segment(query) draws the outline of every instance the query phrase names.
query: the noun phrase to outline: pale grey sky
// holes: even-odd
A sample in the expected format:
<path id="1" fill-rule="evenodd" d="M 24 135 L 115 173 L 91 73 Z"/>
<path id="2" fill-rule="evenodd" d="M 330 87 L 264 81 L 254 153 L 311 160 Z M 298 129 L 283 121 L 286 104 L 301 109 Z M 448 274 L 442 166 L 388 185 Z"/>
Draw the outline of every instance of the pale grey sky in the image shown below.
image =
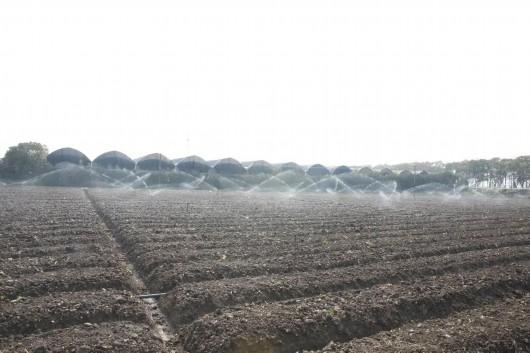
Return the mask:
<path id="1" fill-rule="evenodd" d="M 477 0 L 329 1 L 294 0 L 266 1 L 134 1 L 8 0 L 0 2 L 0 154 L 15 143 L 32 140 L 45 143 L 51 150 L 66 146 L 78 148 L 92 159 L 104 151 L 118 149 L 134 157 L 157 151 L 173 158 L 195 153 L 209 160 L 230 156 L 243 160 L 266 159 L 272 162 L 295 161 L 300 163 L 349 164 L 370 164 L 430 160 L 459 160 L 469 158 L 512 157 L 530 152 L 530 2 Z"/>

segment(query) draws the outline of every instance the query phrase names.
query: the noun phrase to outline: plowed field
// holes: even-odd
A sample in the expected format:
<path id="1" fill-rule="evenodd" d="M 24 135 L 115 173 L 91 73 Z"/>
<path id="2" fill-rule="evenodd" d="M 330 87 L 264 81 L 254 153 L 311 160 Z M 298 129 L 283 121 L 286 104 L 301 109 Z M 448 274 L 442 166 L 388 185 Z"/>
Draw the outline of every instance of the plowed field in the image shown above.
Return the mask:
<path id="1" fill-rule="evenodd" d="M 229 192 L 0 187 L 0 352 L 248 352 L 269 353 L 313 351 L 330 352 L 530 352 L 530 199 L 520 198 L 457 197 L 420 195 L 416 197 L 365 195 L 282 194 Z M 139 294 L 163 293 L 146 301 Z"/>

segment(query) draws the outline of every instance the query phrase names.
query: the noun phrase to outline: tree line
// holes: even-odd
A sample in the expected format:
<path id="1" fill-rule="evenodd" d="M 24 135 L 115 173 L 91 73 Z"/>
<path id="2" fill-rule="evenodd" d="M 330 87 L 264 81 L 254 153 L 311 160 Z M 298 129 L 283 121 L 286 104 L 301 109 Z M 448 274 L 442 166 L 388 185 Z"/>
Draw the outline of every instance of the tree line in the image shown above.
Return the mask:
<path id="1" fill-rule="evenodd" d="M 500 159 L 500 158 L 472 160 L 459 162 L 449 163 L 446 165 L 446 169 L 454 171 L 470 180 L 471 186 L 489 188 L 526 188 L 530 187 L 530 155 L 517 157 L 513 159 Z"/>
<path id="2" fill-rule="evenodd" d="M 511 159 L 503 159 L 499 158 L 466 160 L 458 162 L 444 163 L 440 161 L 434 162 L 422 162 L 404 163 L 392 165 L 382 165 L 377 168 L 388 168 L 397 171 L 403 171 L 407 170 L 413 173 L 423 171 L 430 173 L 451 173 L 466 179 L 470 187 L 485 188 L 505 188 L 510 189 L 530 187 L 530 155 L 526 155 Z"/>

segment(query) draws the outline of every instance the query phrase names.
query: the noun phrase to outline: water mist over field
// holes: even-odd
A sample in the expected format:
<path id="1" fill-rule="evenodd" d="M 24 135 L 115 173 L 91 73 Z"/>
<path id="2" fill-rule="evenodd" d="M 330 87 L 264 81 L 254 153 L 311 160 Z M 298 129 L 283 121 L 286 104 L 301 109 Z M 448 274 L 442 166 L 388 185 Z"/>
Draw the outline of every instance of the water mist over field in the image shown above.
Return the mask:
<path id="1" fill-rule="evenodd" d="M 373 177 L 353 172 L 334 175 L 311 176 L 296 170 L 289 170 L 281 171 L 274 175 L 266 174 L 253 174 L 221 175 L 212 169 L 207 173 L 193 174 L 178 170 L 164 171 L 134 171 L 123 169 L 108 169 L 67 164 L 63 164 L 51 171 L 33 178 L 14 184 L 19 185 L 46 186 L 86 187 L 138 189 L 175 189 L 217 191 L 224 190 L 250 192 L 277 192 L 289 194 L 310 193 L 343 194 L 357 195 L 368 194 L 392 195 L 396 194 L 409 195 L 420 193 L 431 193 L 452 195 L 459 194 L 469 189 L 464 185 L 450 186 L 434 182 L 426 183 L 408 188 L 403 190 L 396 180 L 378 180 Z"/>

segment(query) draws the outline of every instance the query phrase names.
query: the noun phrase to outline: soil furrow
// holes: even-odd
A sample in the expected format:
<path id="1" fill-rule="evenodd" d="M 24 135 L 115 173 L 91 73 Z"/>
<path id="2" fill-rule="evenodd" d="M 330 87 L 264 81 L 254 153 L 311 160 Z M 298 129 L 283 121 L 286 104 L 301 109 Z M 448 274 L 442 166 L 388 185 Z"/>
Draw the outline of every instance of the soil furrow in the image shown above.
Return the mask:
<path id="1" fill-rule="evenodd" d="M 185 349 L 192 353 L 206 352 L 215 353 L 230 352 L 234 353 L 249 352 L 288 353 L 305 349 L 319 349 L 331 341 L 342 342 L 375 334 L 381 331 L 393 329 L 411 321 L 445 317 L 451 313 L 484 305 L 512 295 L 519 295 L 530 290 L 530 261 L 522 264 L 492 268 L 476 271 L 429 277 L 407 283 L 379 285 L 363 291 L 346 291 L 333 294 L 283 302 L 247 306 L 223 310 L 217 313 L 207 315 L 182 329 Z"/>
<path id="2" fill-rule="evenodd" d="M 180 285 L 160 299 L 160 307 L 174 326 L 178 326 L 189 323 L 200 316 L 228 306 L 275 301 L 312 296 L 349 289 L 359 289 L 385 283 L 394 283 L 429 276 L 483 268 L 521 261 L 530 260 L 530 246 L 519 248 L 508 248 L 462 253 L 422 259 L 417 258 L 390 262 L 377 263 L 366 266 L 355 266 L 327 271 L 317 271 L 268 276 L 207 281 Z"/>
<path id="3" fill-rule="evenodd" d="M 0 340 L 0 351 L 9 353 L 46 352 L 102 352 L 125 353 L 168 353 L 163 342 L 158 339 L 149 325 L 125 321 L 102 323 L 88 323 L 84 324 L 19 338 Z"/>
<path id="4" fill-rule="evenodd" d="M 55 292 L 77 291 L 107 289 L 131 289 L 130 277 L 129 273 L 121 272 L 116 269 L 109 270 L 108 268 L 92 267 L 79 269 L 65 268 L 57 271 L 38 273 L 22 277 L 2 279 L 0 286 L 1 299 L 13 300 L 20 296 L 27 297 L 32 297 L 44 295 Z"/>
<path id="5" fill-rule="evenodd" d="M 132 278 L 132 283 L 136 290 L 146 290 L 146 287 L 141 277 L 137 274 L 133 263 L 128 260 L 124 252 L 118 239 L 115 238 L 114 233 L 114 229 L 108 219 L 99 207 L 95 199 L 94 200 L 86 188 L 83 192 L 88 200 L 89 200 L 98 216 L 105 225 L 112 235 L 115 241 L 118 253 L 123 262 L 127 264 L 127 266 L 130 270 L 130 274 Z M 149 321 L 151 322 L 156 333 L 163 343 L 170 341 L 170 328 L 166 318 L 159 308 L 157 303 L 151 300 L 149 304 L 145 306 Z M 166 347 L 164 343 L 164 348 Z"/>
<path id="6" fill-rule="evenodd" d="M 530 239 L 526 237 L 521 240 L 513 240 L 500 242 L 495 239 L 479 243 L 474 241 L 457 245 L 434 245 L 423 250 L 417 250 L 411 246 L 390 251 L 376 248 L 369 248 L 356 252 L 339 253 L 334 256 L 327 254 L 319 256 L 296 254 L 279 258 L 259 258 L 254 261 L 215 261 L 184 263 L 174 263 L 170 261 L 154 269 L 146 278 L 146 282 L 153 291 L 160 291 L 164 292 L 184 283 L 231 278 L 245 277 L 315 270 L 321 270 L 367 264 L 384 261 L 435 256 L 459 253 L 471 251 L 517 246 L 525 246 L 530 245 Z"/>
<path id="7" fill-rule="evenodd" d="M 119 262 L 113 257 L 111 252 L 102 253 L 86 252 L 77 252 L 66 255 L 52 256 L 32 257 L 20 259 L 21 258 L 11 258 L 0 260 L 0 267 L 3 274 L 12 277 L 18 277 L 35 273 L 57 271 L 66 268 L 78 268 L 80 269 L 90 267 L 113 268 L 119 266 Z M 3 276 L 0 273 L 0 278 Z"/>
<path id="8" fill-rule="evenodd" d="M 120 291 L 108 290 L 91 292 L 84 291 L 78 292 L 56 293 L 35 298 L 21 298 L 15 301 L 0 304 L 1 308 L 0 315 L 0 336 L 18 335 L 25 335 L 39 331 L 47 331 L 89 322 L 93 324 L 109 321 L 131 321 L 143 323 L 147 322 L 147 317 L 142 303 L 127 291 Z"/>
<path id="9" fill-rule="evenodd" d="M 420 323 L 409 324 L 394 330 L 385 331 L 370 337 L 352 340 L 346 343 L 330 343 L 323 349 L 312 353 L 414 353 L 418 352 L 429 353 L 451 352 L 455 353 L 474 352 L 489 353 L 530 352 L 530 297 L 527 293 L 522 299 L 511 299 L 491 305 L 458 313 L 445 319 L 428 320 Z"/>
<path id="10" fill-rule="evenodd" d="M 339 257 L 343 253 L 358 253 L 373 252 L 373 250 L 366 251 L 366 247 L 376 248 L 381 252 L 385 252 L 391 254 L 395 252 L 405 252 L 409 250 L 410 244 L 414 244 L 415 250 L 430 248 L 434 246 L 439 247 L 450 246 L 455 243 L 455 239 L 439 239 L 433 238 L 424 240 L 420 240 L 414 237 L 408 237 L 400 242 L 393 241 L 388 242 L 375 238 L 361 242 L 356 242 L 352 240 L 347 240 L 331 242 L 324 242 L 316 245 L 292 241 L 283 247 L 277 246 L 260 247 L 254 246 L 238 246 L 234 252 L 235 244 L 222 250 L 194 250 L 181 247 L 177 249 L 170 246 L 140 253 L 142 247 L 135 247 L 129 252 L 129 256 L 133 259 L 142 273 L 148 274 L 157 267 L 167 262 L 180 263 L 218 261 L 222 259 L 225 264 L 231 261 L 246 261 L 252 264 L 257 258 L 261 261 L 277 258 L 285 258 L 302 254 L 307 257 L 319 258 L 332 256 L 337 253 Z M 530 239 L 530 229 L 524 232 L 504 233 L 495 232 L 482 234 L 478 236 L 469 235 L 468 237 L 459 239 L 463 244 L 477 241 L 502 244 L 510 241 Z"/>

